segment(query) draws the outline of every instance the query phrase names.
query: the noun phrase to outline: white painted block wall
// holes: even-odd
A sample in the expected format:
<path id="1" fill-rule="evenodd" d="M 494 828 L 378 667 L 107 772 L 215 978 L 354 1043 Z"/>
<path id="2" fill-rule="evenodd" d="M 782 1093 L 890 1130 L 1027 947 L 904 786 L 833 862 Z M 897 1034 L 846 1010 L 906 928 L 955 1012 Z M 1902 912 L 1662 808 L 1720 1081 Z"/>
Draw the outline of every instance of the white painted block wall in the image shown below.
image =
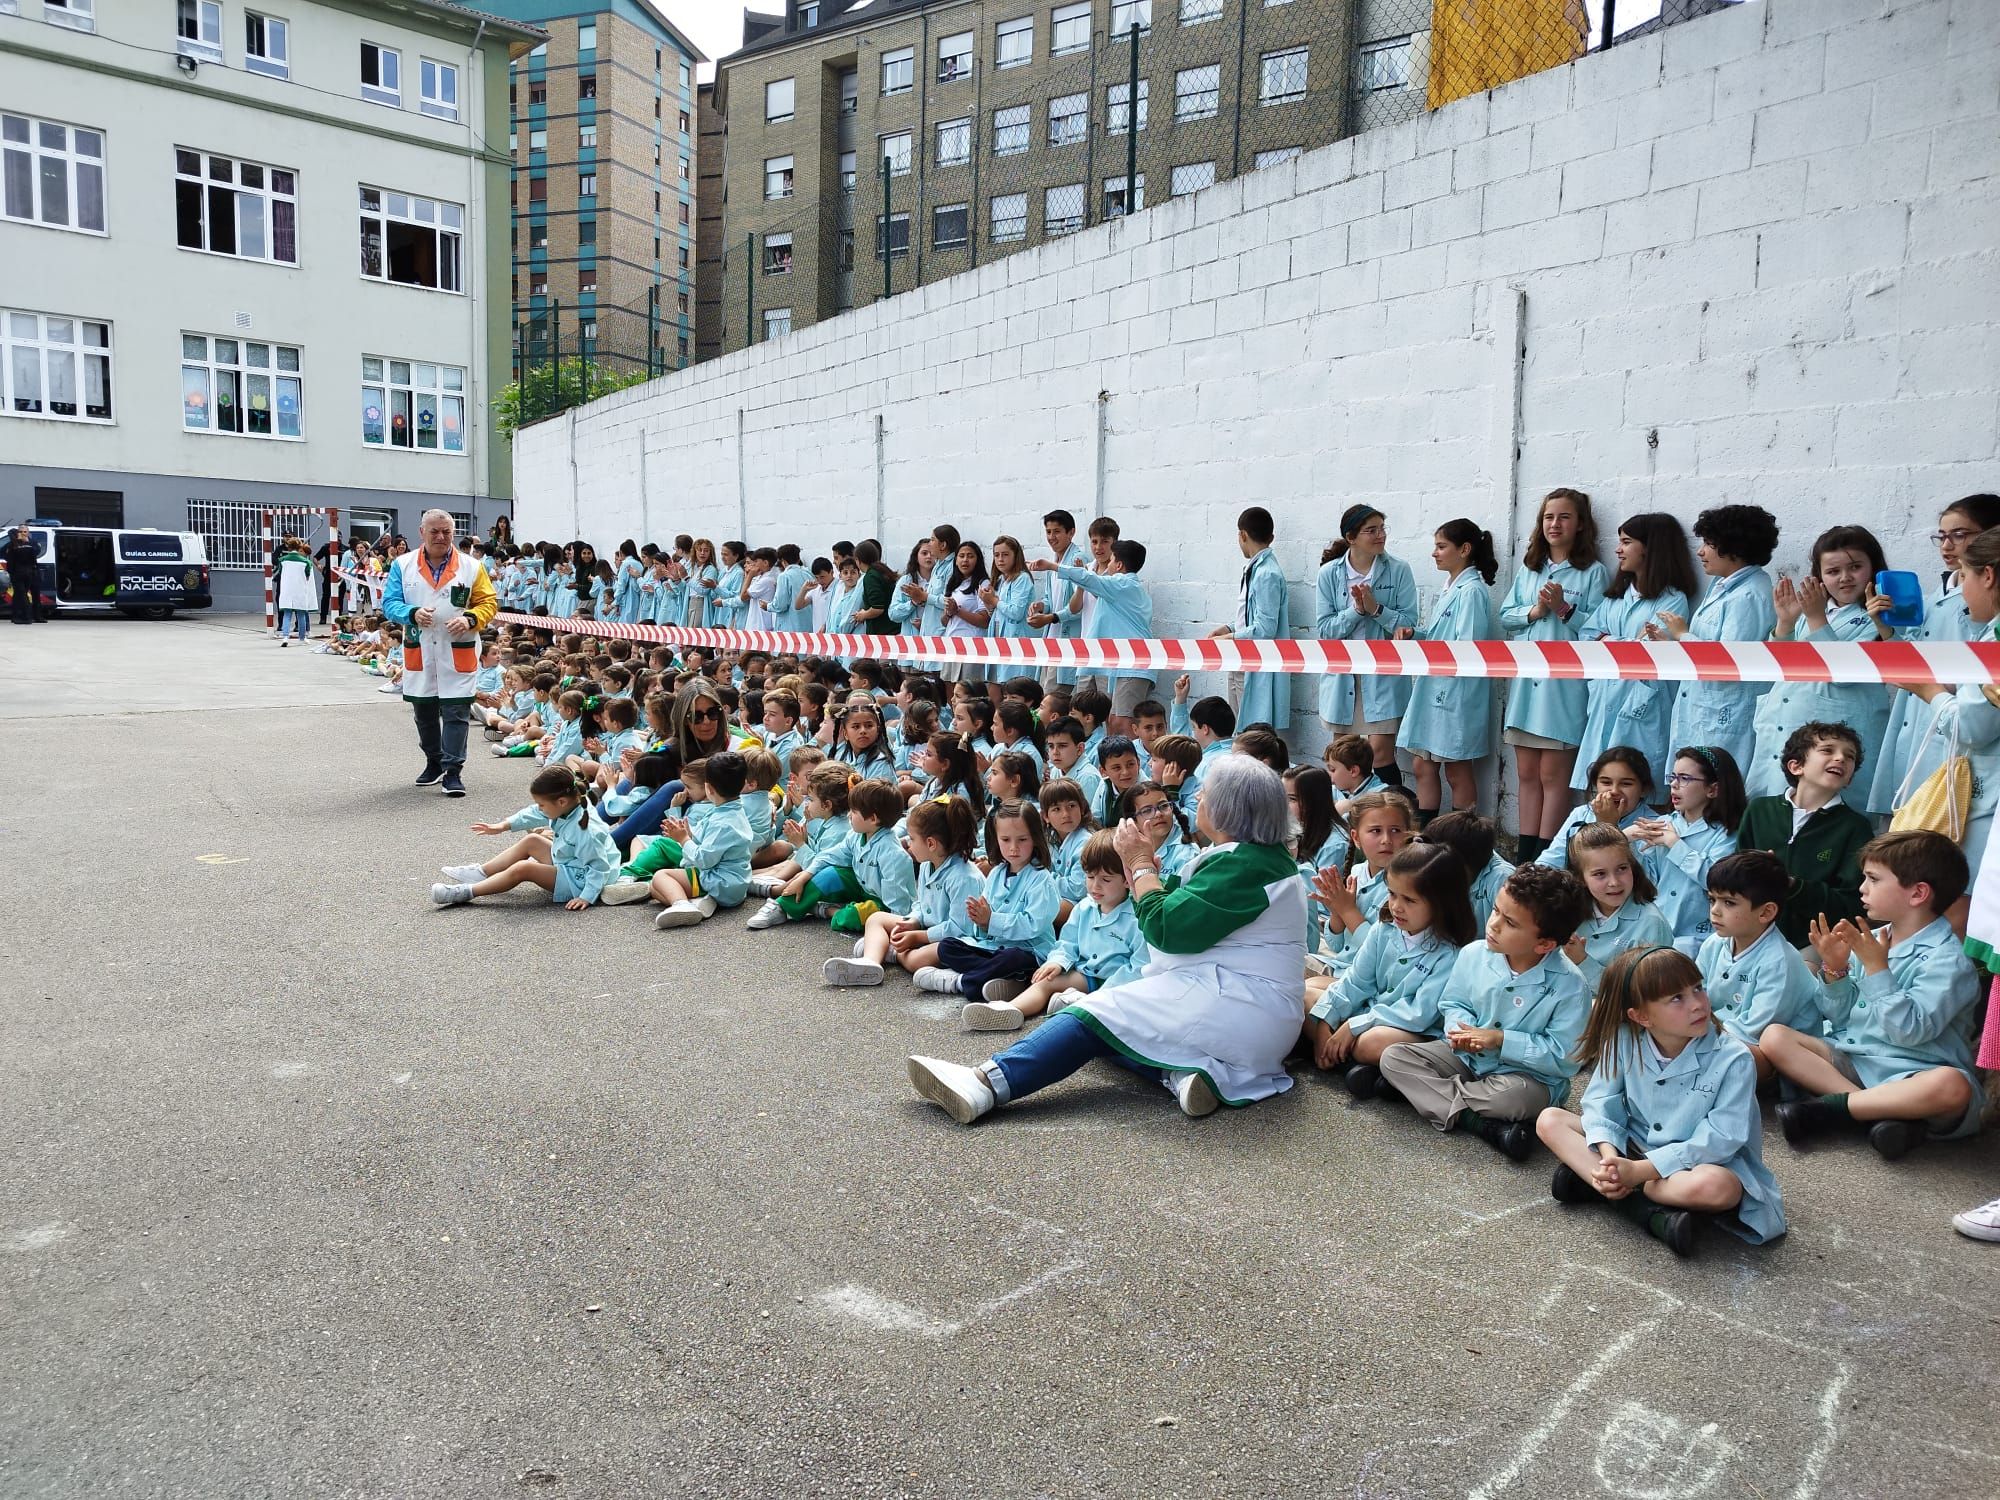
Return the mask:
<path id="1" fill-rule="evenodd" d="M 601 401 L 520 435 L 516 448 L 518 536 L 668 539 L 677 531 L 809 548 L 876 533 L 899 564 L 913 538 L 947 517 L 980 539 L 1010 531 L 1038 549 L 1044 509 L 1110 514 L 1147 545 L 1160 634 L 1202 633 L 1234 609 L 1236 512 L 1258 502 L 1276 514 L 1300 632 L 1310 632 L 1317 559 L 1343 507 L 1365 499 L 1390 515 L 1393 546 L 1430 586 L 1429 530 L 1456 514 L 1474 517 L 1517 557 L 1540 495 L 1557 484 L 1586 489 L 1608 531 L 1625 514 L 1750 501 L 1772 509 L 1785 529 L 1778 562 L 1798 567 L 1813 536 L 1835 521 L 1870 524 L 1898 565 L 1934 571 L 1927 534 L 1943 502 L 2000 481 L 2000 0 L 1757 0 L 1018 255 Z"/>

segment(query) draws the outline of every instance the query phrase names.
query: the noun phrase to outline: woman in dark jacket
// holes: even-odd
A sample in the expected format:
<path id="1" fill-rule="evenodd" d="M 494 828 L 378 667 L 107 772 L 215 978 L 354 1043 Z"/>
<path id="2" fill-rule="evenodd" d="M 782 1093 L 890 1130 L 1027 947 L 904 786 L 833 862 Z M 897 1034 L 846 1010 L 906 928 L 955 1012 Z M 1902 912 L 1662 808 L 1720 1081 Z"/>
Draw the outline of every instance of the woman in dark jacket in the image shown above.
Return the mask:
<path id="1" fill-rule="evenodd" d="M 27 523 L 21 523 L 10 536 L 4 554 L 12 592 L 12 622 L 16 624 L 36 624 L 40 576 L 39 550 Z"/>

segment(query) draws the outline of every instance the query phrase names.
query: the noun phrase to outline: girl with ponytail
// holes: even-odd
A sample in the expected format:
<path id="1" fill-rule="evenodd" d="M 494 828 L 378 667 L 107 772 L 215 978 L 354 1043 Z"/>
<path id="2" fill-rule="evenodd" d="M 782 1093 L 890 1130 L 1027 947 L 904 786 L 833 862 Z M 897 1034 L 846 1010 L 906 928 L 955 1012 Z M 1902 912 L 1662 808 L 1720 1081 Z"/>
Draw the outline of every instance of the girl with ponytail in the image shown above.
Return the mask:
<path id="1" fill-rule="evenodd" d="M 585 781 L 565 764 L 553 764 L 540 771 L 530 783 L 531 804 L 503 822 L 476 823 L 473 830 L 486 836 L 521 831 L 524 837 L 487 863 L 444 867 L 445 882 L 432 886 L 431 897 L 439 907 L 470 903 L 476 897 L 494 895 L 525 884 L 537 885 L 572 912 L 592 906 L 620 867 L 620 855 L 604 820 L 591 815 Z"/>
<path id="2" fill-rule="evenodd" d="M 1413 754 L 1420 828 L 1441 810 L 1440 766 L 1450 787 L 1453 809 L 1476 808 L 1476 764 L 1490 754 L 1494 684 L 1491 678 L 1425 677 L 1418 680 L 1396 743 Z M 1449 580 L 1428 624 L 1418 629 L 1405 628 L 1397 632 L 1398 639 L 1479 641 L 1500 637 L 1489 589 L 1498 567 L 1491 534 L 1466 518 L 1447 521 L 1435 532 L 1432 559 Z"/>
<path id="3" fill-rule="evenodd" d="M 1384 550 L 1388 539 L 1384 514 L 1372 505 L 1355 504 L 1341 514 L 1338 538 L 1325 549 L 1317 579 L 1316 637 L 1320 639 L 1385 640 L 1418 621 L 1418 593 L 1410 567 Z M 1411 693 L 1411 679 L 1399 676 L 1327 674 L 1320 680 L 1318 712 L 1330 735 L 1353 734 L 1366 738 L 1373 756 L 1373 774 L 1389 785 L 1401 787 L 1402 779 L 1395 755 L 1396 736 Z"/>

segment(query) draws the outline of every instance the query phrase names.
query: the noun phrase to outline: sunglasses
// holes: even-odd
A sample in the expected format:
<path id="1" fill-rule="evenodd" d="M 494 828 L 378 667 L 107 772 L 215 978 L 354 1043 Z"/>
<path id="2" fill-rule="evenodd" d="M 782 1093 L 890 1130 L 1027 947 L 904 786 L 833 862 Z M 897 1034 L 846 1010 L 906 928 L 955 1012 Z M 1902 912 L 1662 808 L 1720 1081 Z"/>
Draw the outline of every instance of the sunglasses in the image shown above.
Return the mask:
<path id="1" fill-rule="evenodd" d="M 698 723 L 721 720 L 724 716 L 723 710 L 719 708 L 711 709 L 696 709 L 690 710 L 689 721 Z"/>

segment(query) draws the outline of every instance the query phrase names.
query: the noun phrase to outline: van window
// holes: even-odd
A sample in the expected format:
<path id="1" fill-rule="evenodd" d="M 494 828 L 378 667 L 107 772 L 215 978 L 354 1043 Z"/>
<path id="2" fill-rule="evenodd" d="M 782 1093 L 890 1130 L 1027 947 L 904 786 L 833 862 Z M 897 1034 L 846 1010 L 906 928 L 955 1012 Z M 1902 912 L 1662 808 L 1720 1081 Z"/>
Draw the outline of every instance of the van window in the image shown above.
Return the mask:
<path id="1" fill-rule="evenodd" d="M 117 534 L 119 556 L 122 561 L 141 562 L 177 562 L 183 559 L 182 543 L 177 535 L 122 532 Z"/>

